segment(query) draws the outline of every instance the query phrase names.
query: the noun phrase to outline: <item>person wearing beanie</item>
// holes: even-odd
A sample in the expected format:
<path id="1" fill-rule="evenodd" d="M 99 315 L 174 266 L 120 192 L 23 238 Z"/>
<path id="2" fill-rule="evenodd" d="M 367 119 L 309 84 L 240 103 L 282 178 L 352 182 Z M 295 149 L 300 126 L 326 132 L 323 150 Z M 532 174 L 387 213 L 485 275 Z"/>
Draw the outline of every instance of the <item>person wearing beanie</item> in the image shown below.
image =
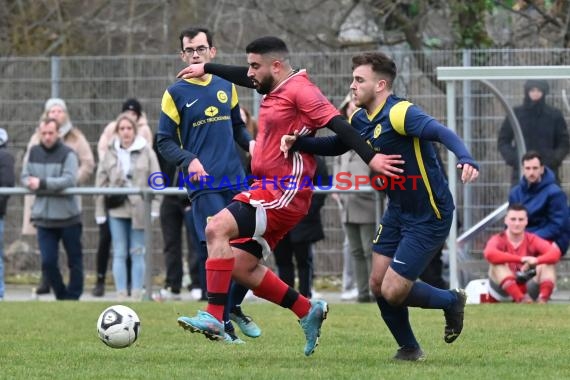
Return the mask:
<path id="1" fill-rule="evenodd" d="M 65 100 L 58 98 L 51 98 L 46 101 L 40 120 L 48 118 L 57 120 L 59 126 L 58 133 L 61 141 L 78 155 L 79 163 L 77 182 L 79 186 L 88 184 L 95 170 L 95 163 L 94 156 L 88 141 L 83 133 L 78 128 L 74 127 L 69 116 L 69 112 Z M 31 206 L 34 202 L 34 195 L 26 195 L 24 198 L 24 211 L 22 231 L 22 235 L 36 235 L 36 230 L 30 221 Z M 32 147 L 40 143 L 40 135 L 38 127 L 28 143 L 26 153 L 24 157 L 24 164 L 28 159 L 29 153 Z M 36 295 L 46 294 L 49 293 L 49 287 L 45 280 L 46 276 L 42 275 L 39 286 L 35 290 Z M 79 198 L 79 205 L 81 209 L 81 198 Z"/>
<path id="2" fill-rule="evenodd" d="M 136 98 L 128 98 L 122 105 L 121 112 L 126 112 L 136 119 L 138 135 L 144 138 L 151 147 L 153 143 L 153 137 L 151 129 L 148 124 L 148 121 L 146 115 L 143 111 L 141 103 Z M 116 125 L 116 121 L 110 121 L 104 129 L 100 137 L 97 145 L 98 157 L 98 161 L 101 162 L 105 153 L 109 150 L 109 145 L 115 136 Z"/>
<path id="3" fill-rule="evenodd" d="M 122 112 L 126 112 L 131 111 L 137 120 L 141 117 L 142 113 L 142 106 L 138 100 L 134 98 L 128 98 L 123 104 L 122 108 Z"/>
<path id="4" fill-rule="evenodd" d="M 103 297 L 105 290 L 105 281 L 108 264 L 110 256 L 111 244 L 111 234 L 107 217 L 105 222 L 98 224 L 99 230 L 99 238 L 96 259 L 96 283 L 92 291 L 92 295 L 96 297 Z M 142 105 L 137 99 L 129 98 L 122 105 L 121 112 L 129 115 L 136 121 L 137 127 L 137 135 L 144 139 L 151 149 L 153 145 L 153 139 L 152 132 L 148 124 L 147 118 L 142 109 Z M 97 145 L 98 157 L 98 162 L 102 163 L 105 155 L 108 151 L 115 137 L 117 137 L 116 130 L 116 119 L 106 125 L 100 137 Z M 130 257 L 127 261 L 127 265 L 130 269 Z M 130 283 L 130 277 L 127 282 Z"/>
<path id="5" fill-rule="evenodd" d="M 557 182 L 560 183 L 560 176 L 559 169 L 565 157 L 570 151 L 570 140 L 566 122 L 561 111 L 547 104 L 545 98 L 549 91 L 548 81 L 532 79 L 526 81 L 524 85 L 524 97 L 523 104 L 513 109 L 521 128 L 527 151 L 536 151 L 542 156 L 545 166 L 549 167 L 555 174 Z M 518 164 L 520 160 L 517 154 L 513 130 L 508 118 L 505 118 L 499 132 L 498 139 L 498 148 L 506 163 L 513 168 L 511 183 L 516 184 L 519 180 Z"/>
<path id="6" fill-rule="evenodd" d="M 12 154 L 8 152 L 6 146 L 8 139 L 8 135 L 5 129 L 0 128 L 0 187 L 13 187 L 15 182 L 14 167 L 14 158 Z M 4 266 L 3 262 L 4 258 L 4 216 L 6 213 L 7 203 L 9 196 L 7 195 L 0 195 L 0 301 L 4 300 Z"/>

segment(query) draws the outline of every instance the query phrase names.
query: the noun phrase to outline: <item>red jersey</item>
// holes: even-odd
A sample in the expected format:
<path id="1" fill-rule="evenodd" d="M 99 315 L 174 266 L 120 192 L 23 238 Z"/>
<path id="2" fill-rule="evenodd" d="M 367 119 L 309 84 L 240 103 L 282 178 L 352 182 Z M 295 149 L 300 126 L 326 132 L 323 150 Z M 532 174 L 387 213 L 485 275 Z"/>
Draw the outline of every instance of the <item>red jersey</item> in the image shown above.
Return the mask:
<path id="1" fill-rule="evenodd" d="M 283 190 L 283 182 L 294 182 L 298 184 L 305 178 L 312 180 L 316 167 L 316 163 L 312 154 L 301 152 L 291 152 L 286 159 L 280 149 L 280 142 L 283 135 L 292 134 L 297 130 L 303 135 L 314 135 L 317 130 L 329 122 L 334 116 L 339 115 L 338 110 L 329 102 L 316 85 L 311 82 L 305 70 L 301 70 L 287 78 L 268 94 L 264 96 L 260 105 L 258 120 L 258 132 L 251 166 L 253 175 L 260 179 L 268 181 L 277 180 L 277 186 Z M 290 197 L 300 196 L 306 199 L 306 193 L 311 194 L 311 189 L 307 187 L 298 190 L 299 185 L 285 186 Z"/>
<path id="2" fill-rule="evenodd" d="M 560 259 L 560 250 L 550 242 L 541 238 L 533 233 L 529 232 L 525 232 L 524 237 L 519 246 L 515 248 L 509 240 L 505 231 L 492 236 L 487 243 L 484 252 L 485 258 L 492 264 L 509 264 L 510 269 L 514 271 L 519 270 L 522 265 L 520 261 L 521 257 L 528 256 L 538 257 L 538 264 L 555 264 Z"/>

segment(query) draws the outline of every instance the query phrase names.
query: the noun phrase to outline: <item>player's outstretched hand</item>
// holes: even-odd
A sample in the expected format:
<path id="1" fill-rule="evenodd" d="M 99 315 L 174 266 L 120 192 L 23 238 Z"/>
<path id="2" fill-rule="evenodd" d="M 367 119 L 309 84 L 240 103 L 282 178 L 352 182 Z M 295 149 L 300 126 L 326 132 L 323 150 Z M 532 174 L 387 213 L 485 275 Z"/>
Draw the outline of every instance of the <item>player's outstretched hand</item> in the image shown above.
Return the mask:
<path id="1" fill-rule="evenodd" d="M 462 183 L 467 183 L 475 181 L 478 176 L 479 172 L 477 168 L 468 163 L 464 163 L 462 164 L 458 164 L 457 167 L 458 169 L 462 169 L 461 178 Z"/>
<path id="2" fill-rule="evenodd" d="M 281 139 L 280 148 L 280 149 L 283 153 L 285 158 L 289 157 L 288 156 L 288 152 L 291 148 L 297 139 L 299 132 L 295 130 L 293 135 L 283 135 Z"/>
<path id="3" fill-rule="evenodd" d="M 406 162 L 401 159 L 401 155 L 398 154 L 388 155 L 377 153 L 369 163 L 368 165 L 373 171 L 388 177 L 396 177 L 403 173 L 403 170 L 395 165 L 402 165 Z"/>
<path id="4" fill-rule="evenodd" d="M 177 74 L 177 78 L 187 79 L 192 78 L 196 78 L 205 75 L 204 63 L 199 63 L 197 64 L 192 64 L 188 66 L 182 70 Z"/>

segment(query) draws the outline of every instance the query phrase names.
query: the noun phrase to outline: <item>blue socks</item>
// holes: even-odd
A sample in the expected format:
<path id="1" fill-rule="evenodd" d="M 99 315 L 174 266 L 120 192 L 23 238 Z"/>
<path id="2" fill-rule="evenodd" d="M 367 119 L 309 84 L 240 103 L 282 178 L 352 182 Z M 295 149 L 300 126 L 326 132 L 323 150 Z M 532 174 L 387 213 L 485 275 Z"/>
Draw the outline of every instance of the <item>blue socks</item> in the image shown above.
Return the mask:
<path id="1" fill-rule="evenodd" d="M 415 281 L 407 297 L 402 304 L 406 306 L 419 307 L 429 309 L 449 309 L 456 302 L 456 298 L 455 294 L 448 290 L 439 289 L 420 281 Z"/>
<path id="2" fill-rule="evenodd" d="M 414 335 L 409 320 L 408 308 L 404 306 L 391 306 L 383 297 L 377 297 L 376 300 L 380 310 L 383 319 L 396 341 L 399 347 L 414 348 L 419 348 L 419 344 Z"/>

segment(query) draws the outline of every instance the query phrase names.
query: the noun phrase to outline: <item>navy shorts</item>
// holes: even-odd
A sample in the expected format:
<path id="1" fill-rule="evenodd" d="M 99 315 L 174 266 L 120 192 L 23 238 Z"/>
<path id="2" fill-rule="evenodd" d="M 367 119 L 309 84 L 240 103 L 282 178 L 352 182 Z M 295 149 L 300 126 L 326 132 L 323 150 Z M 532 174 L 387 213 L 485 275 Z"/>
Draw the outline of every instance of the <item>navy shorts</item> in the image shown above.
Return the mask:
<path id="1" fill-rule="evenodd" d="M 373 241 L 373 252 L 392 258 L 390 266 L 393 270 L 408 280 L 415 281 L 427 266 L 433 257 L 441 248 L 448 237 L 452 221 L 452 214 L 444 215 L 438 220 L 435 215 L 428 217 L 418 218 L 411 214 L 403 213 L 398 208 L 388 208 L 383 217 Z"/>
<path id="2" fill-rule="evenodd" d="M 234 196 L 240 192 L 229 189 L 228 190 L 217 192 L 205 192 L 192 199 L 192 209 L 194 224 L 199 239 L 202 243 L 206 241 L 205 232 L 206 225 L 209 219 L 230 204 Z"/>

